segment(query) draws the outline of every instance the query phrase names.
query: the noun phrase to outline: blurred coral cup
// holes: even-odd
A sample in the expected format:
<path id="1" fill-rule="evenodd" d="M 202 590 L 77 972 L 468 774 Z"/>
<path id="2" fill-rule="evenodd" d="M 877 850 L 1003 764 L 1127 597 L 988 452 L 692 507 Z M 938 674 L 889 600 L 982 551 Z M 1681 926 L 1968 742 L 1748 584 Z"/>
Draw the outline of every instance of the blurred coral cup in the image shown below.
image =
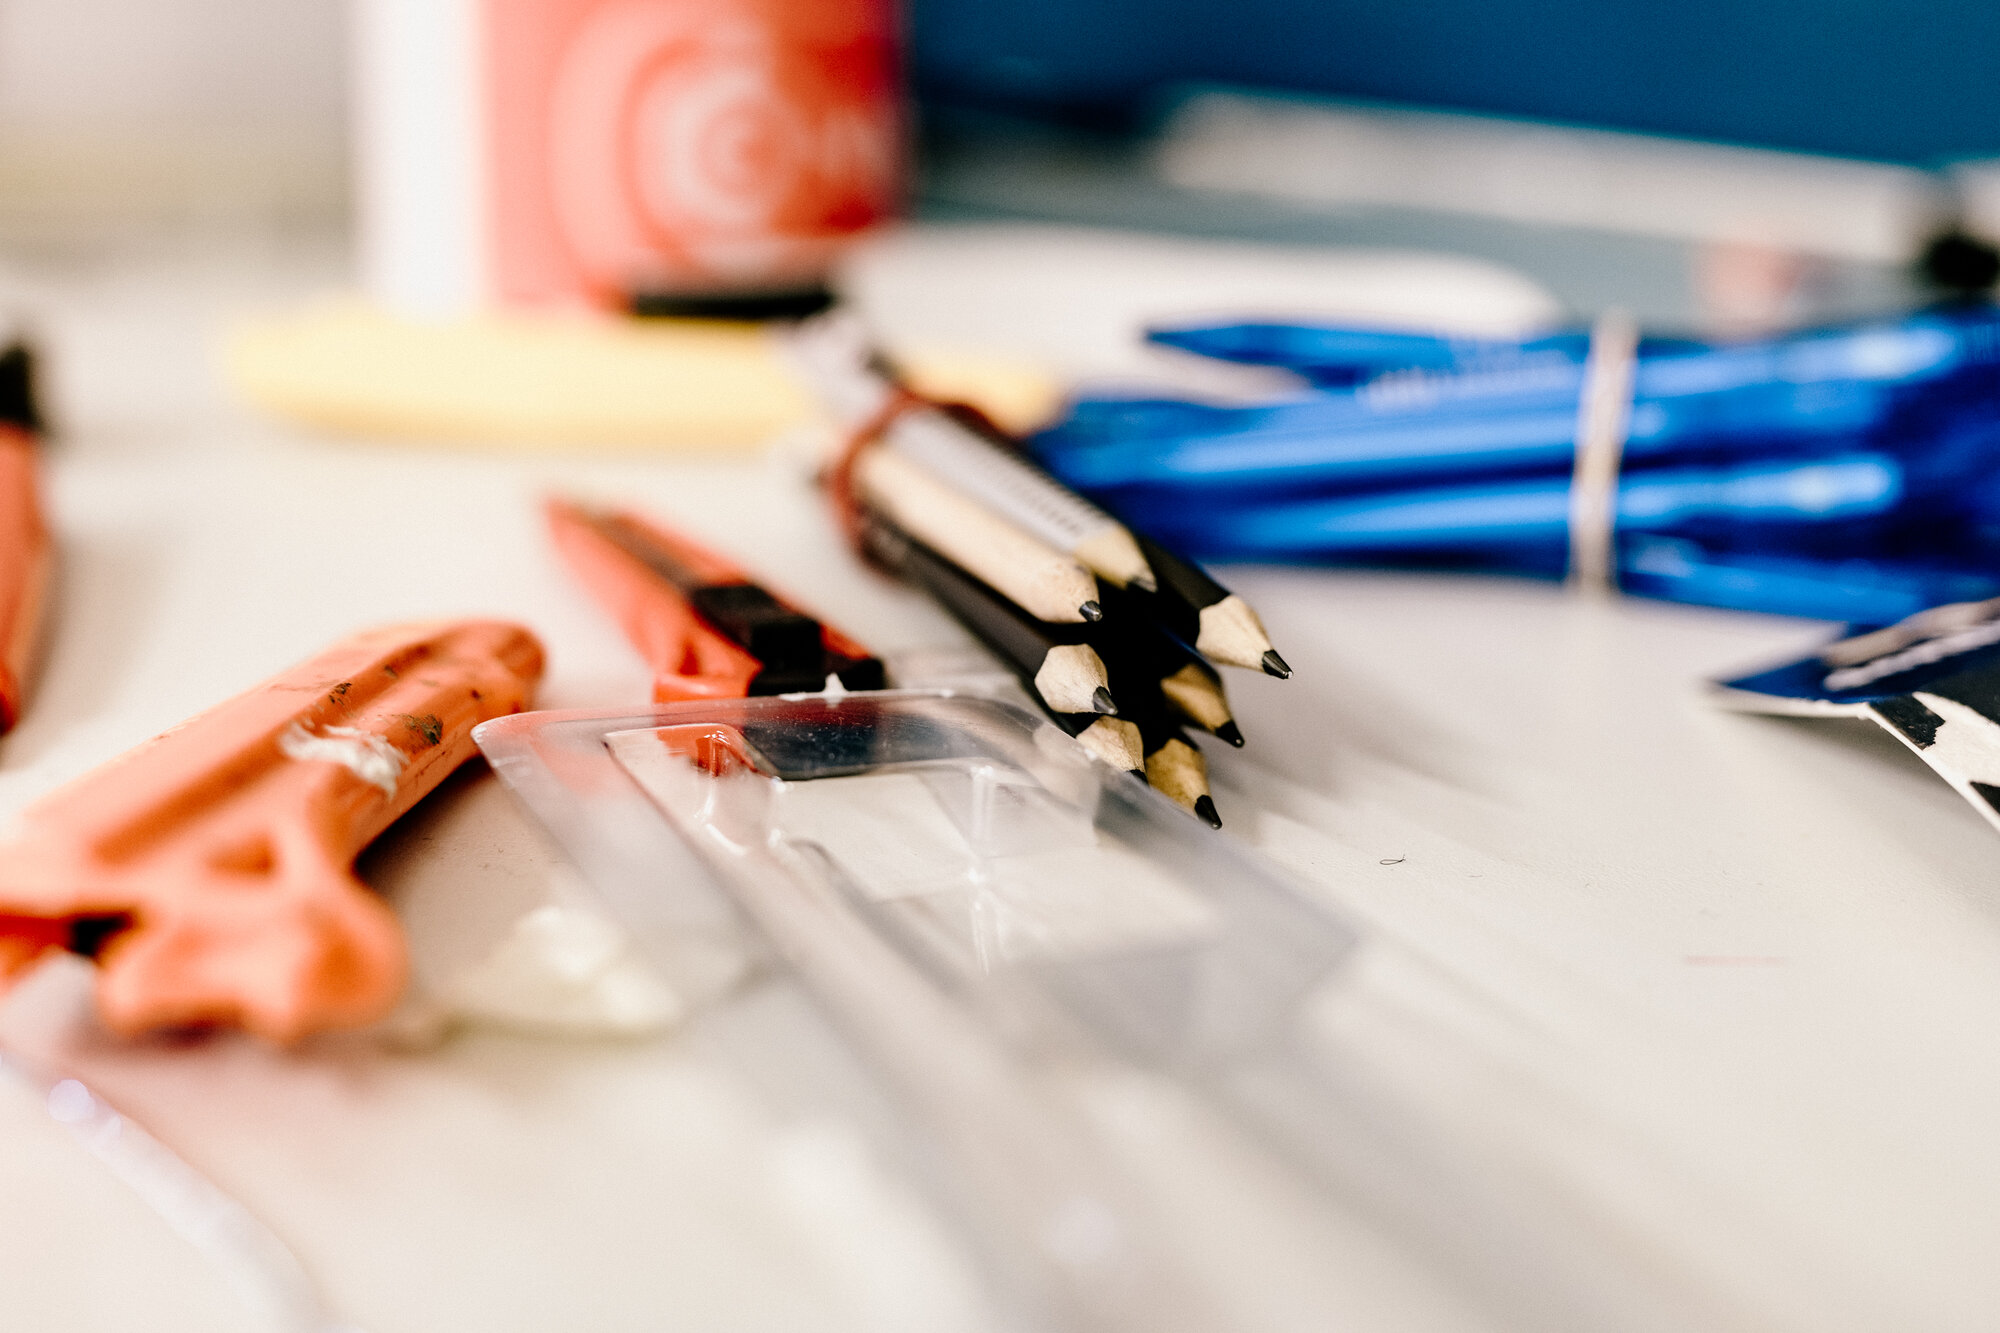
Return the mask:
<path id="1" fill-rule="evenodd" d="M 723 296 L 801 289 L 817 283 L 842 247 L 895 210 L 903 158 L 893 10 L 887 0 L 366 0 L 363 12 L 363 217 L 372 288 L 395 306 L 625 304 L 636 294 Z"/>

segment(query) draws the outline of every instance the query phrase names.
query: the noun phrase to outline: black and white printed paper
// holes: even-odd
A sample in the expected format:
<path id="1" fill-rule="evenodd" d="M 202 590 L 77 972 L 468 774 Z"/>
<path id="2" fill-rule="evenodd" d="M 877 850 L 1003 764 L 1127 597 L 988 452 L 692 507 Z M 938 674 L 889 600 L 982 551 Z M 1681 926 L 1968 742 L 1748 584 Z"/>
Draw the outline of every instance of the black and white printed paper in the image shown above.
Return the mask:
<path id="1" fill-rule="evenodd" d="M 1812 716 L 1852 716 L 1872 719 L 1903 741 L 2000 829 L 2000 599 L 1934 607 L 1895 625 L 1844 638 L 1799 661 L 1716 684 L 1713 697 L 1723 706 L 1749 712 Z"/>

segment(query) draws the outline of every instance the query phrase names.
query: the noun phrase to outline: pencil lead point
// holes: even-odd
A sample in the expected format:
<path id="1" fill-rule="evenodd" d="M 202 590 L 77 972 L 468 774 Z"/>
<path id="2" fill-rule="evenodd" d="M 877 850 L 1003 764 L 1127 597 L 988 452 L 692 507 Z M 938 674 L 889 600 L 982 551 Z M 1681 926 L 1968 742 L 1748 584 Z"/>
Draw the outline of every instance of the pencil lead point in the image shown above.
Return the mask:
<path id="1" fill-rule="evenodd" d="M 1292 674 L 1292 670 L 1275 650 L 1266 650 L 1262 656 L 1262 668 L 1268 674 L 1281 679 L 1289 679 Z"/>
<path id="2" fill-rule="evenodd" d="M 1223 826 L 1212 797 L 1208 795 L 1203 795 L 1196 798 L 1194 805 L 1194 813 L 1212 828 L 1219 829 Z"/>
<path id="3" fill-rule="evenodd" d="M 1143 784 L 1147 782 L 1146 774 L 1144 768 L 1133 768 L 1126 771 L 1128 775 Z"/>
<path id="4" fill-rule="evenodd" d="M 1215 729 L 1213 734 L 1233 747 L 1241 748 L 1246 743 L 1241 730 L 1233 720 L 1223 723 Z"/>
<path id="5" fill-rule="evenodd" d="M 1101 714 L 1116 715 L 1119 710 L 1108 688 L 1100 686 L 1093 691 L 1092 702 L 1095 711 Z"/>
<path id="6" fill-rule="evenodd" d="M 1093 623 L 1101 621 L 1104 613 L 1101 604 L 1095 599 L 1084 601 L 1078 608 L 1080 614 L 1085 621 Z"/>

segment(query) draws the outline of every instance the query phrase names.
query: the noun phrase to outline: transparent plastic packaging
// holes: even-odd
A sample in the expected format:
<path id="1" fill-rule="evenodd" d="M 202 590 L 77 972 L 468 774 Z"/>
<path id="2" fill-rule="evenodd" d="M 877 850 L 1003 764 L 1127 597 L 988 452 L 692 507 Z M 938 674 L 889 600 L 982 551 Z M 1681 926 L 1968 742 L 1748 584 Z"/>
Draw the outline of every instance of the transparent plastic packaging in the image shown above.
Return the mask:
<path id="1" fill-rule="evenodd" d="M 1079 1102 L 1084 1072 L 1112 1064 L 1183 1084 L 1219 1082 L 1283 1049 L 1308 1000 L 1336 974 L 1356 935 L 1242 850 L 1128 776 L 1104 767 L 1043 718 L 996 699 L 916 691 L 710 701 L 623 712 L 521 714 L 484 725 L 476 737 L 496 769 L 577 862 L 646 955 L 692 1004 L 719 995 L 762 953 L 781 959 L 922 1138 L 918 1154 L 939 1196 L 978 1242 L 990 1270 L 1030 1320 L 1058 1328 L 1160 1332 L 1234 1327 L 1184 1270 L 1128 1169 L 1102 1146 Z"/>

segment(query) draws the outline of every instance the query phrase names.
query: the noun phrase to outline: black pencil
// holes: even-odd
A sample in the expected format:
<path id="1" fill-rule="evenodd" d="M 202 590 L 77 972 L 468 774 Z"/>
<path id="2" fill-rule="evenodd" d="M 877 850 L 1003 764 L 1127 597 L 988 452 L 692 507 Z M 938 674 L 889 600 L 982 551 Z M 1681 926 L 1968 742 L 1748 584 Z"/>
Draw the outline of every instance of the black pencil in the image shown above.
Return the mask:
<path id="1" fill-rule="evenodd" d="M 874 559 L 931 594 L 1010 668 L 1050 712 L 1062 714 L 1115 714 L 1117 710 L 1104 661 L 1085 638 L 1082 626 L 1056 625 L 1036 619 L 1007 598 L 915 539 L 878 520 L 867 525 L 863 542 Z"/>
<path id="2" fill-rule="evenodd" d="M 1144 606 L 1124 590 L 1106 589 L 1105 619 L 1088 630 L 1088 637 L 1114 673 L 1114 695 L 1122 690 L 1115 677 L 1123 671 L 1148 694 L 1157 689 L 1174 714 L 1240 749 L 1245 739 L 1234 720 L 1219 673 L 1193 650 L 1176 639 L 1146 613 Z"/>
<path id="3" fill-rule="evenodd" d="M 1170 552 L 1141 534 L 1137 540 L 1158 583 L 1155 593 L 1132 592 L 1143 609 L 1169 631 L 1210 660 L 1232 666 L 1262 670 L 1281 679 L 1289 677 L 1292 671 L 1275 649 L 1255 612 L 1241 597 L 1229 592 L 1197 565 Z"/>

